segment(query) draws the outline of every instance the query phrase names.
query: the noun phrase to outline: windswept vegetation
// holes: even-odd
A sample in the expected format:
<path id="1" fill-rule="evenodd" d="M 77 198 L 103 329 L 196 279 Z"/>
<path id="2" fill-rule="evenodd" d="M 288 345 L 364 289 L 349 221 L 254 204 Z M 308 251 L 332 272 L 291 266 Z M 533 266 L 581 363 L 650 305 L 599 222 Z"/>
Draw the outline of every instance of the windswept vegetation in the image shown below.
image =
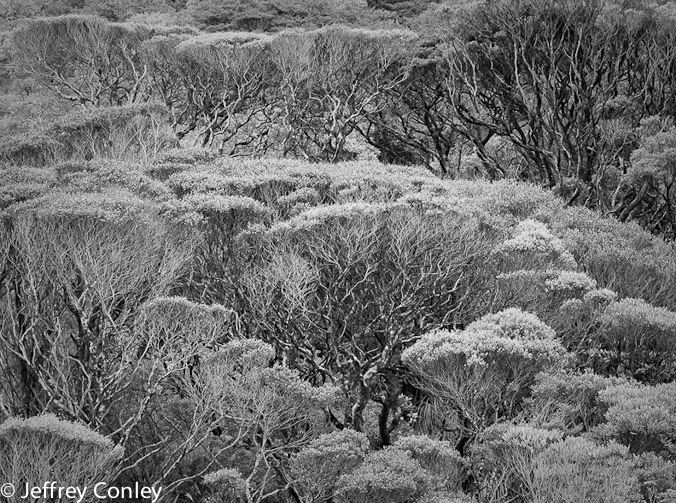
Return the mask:
<path id="1" fill-rule="evenodd" d="M 675 11 L 672 2 L 547 0 L 448 1 L 444 2 L 293 0 L 1 1 L 0 138 L 0 483 L 75 486 L 153 487 L 163 502 L 376 503 L 666 503 L 676 500 L 676 266 L 674 48 Z"/>

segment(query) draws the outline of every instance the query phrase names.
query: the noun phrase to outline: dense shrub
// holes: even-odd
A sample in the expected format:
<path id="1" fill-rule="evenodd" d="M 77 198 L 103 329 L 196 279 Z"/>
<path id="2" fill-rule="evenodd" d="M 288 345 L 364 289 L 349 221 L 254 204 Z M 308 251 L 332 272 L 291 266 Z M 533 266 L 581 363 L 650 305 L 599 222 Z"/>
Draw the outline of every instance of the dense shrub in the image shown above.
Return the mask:
<path id="1" fill-rule="evenodd" d="M 230 434 L 220 452 L 237 447 L 241 442 L 250 453 L 250 461 L 247 465 L 247 472 L 240 477 L 233 477 L 233 472 L 226 473 L 230 485 L 242 486 L 248 502 L 263 501 L 268 493 L 275 494 L 276 469 L 282 465 L 292 452 L 300 450 L 309 445 L 313 438 L 326 431 L 323 410 L 334 405 L 338 399 L 338 389 L 332 385 L 314 386 L 301 378 L 297 371 L 283 365 L 268 366 L 274 355 L 274 349 L 269 345 L 257 339 L 232 340 L 204 358 L 199 377 L 189 385 L 188 392 L 198 409 L 211 419 L 211 428 L 219 426 Z M 320 437 L 315 446 L 329 445 L 333 443 L 331 438 Z M 215 479 L 221 478 L 215 474 L 209 477 Z"/>
<path id="2" fill-rule="evenodd" d="M 534 315 L 515 309 L 509 309 L 495 314 L 487 315 L 472 323 L 463 330 L 450 331 L 440 330 L 428 333 L 402 354 L 403 361 L 415 376 L 416 385 L 440 402 L 447 412 L 456 416 L 455 425 L 457 440 L 466 440 L 497 421 L 513 419 L 520 411 L 525 398 L 529 396 L 536 374 L 542 370 L 562 364 L 566 358 L 566 353 L 552 330 Z"/>
<path id="3" fill-rule="evenodd" d="M 674 444 L 675 407 L 676 385 L 672 383 L 651 386 L 628 383 L 609 387 L 600 393 L 600 398 L 609 407 L 605 415 L 606 423 L 600 427 L 601 434 L 608 436 L 629 447 L 633 453 L 652 451 L 670 459 L 675 459 Z"/>
<path id="4" fill-rule="evenodd" d="M 276 31 L 282 29 L 302 26 L 313 27 L 336 23 L 355 24 L 361 24 L 367 19 L 375 18 L 366 8 L 366 1 L 352 0 L 345 2 L 338 2 L 330 0 L 285 0 L 272 6 L 262 0 L 247 0 L 243 2 L 217 2 L 213 0 L 188 0 L 187 9 L 199 25 L 217 30 L 231 30 Z"/>
<path id="5" fill-rule="evenodd" d="M 493 501 L 499 497 L 519 501 L 529 501 L 533 495 L 533 467 L 534 459 L 549 446 L 561 440 L 564 434 L 558 430 L 547 430 L 526 425 L 513 426 L 506 424 L 498 424 L 490 427 L 480 435 L 478 441 L 472 448 L 470 460 L 476 490 L 482 501 Z"/>
<path id="6" fill-rule="evenodd" d="M 652 383 L 670 376 L 670 246 L 631 226 L 611 222 L 563 205 L 544 190 L 511 182 L 448 182 L 410 168 L 359 162 L 311 165 L 284 159 L 247 160 L 217 159 L 206 150 L 165 151 L 156 162 L 145 165 L 99 159 L 63 162 L 47 169 L 2 168 L 5 231 L 0 238 L 0 282 L 2 343 L 7 349 L 29 345 L 50 361 L 3 357 L 0 402 L 5 416 L 54 410 L 86 420 L 103 433 L 115 432 L 127 447 L 119 483 L 162 481 L 171 493 L 254 501 L 294 492 L 303 501 L 351 500 L 454 501 L 461 485 L 477 494 L 526 498 L 584 497 L 585 485 L 600 487 L 588 497 L 604 501 L 627 488 L 611 481 L 621 476 L 588 459 L 590 480 L 546 488 L 544 472 L 569 473 L 567 463 L 538 457 L 564 433 L 626 443 L 642 460 L 621 456 L 620 470 L 629 470 L 626 481 L 656 503 L 670 495 L 671 446 L 669 388 L 643 388 L 616 375 L 628 375 Z M 105 394 L 79 387 L 85 402 L 74 400 L 74 382 L 52 377 L 75 372 L 109 384 Z M 609 243 L 618 268 L 593 238 L 595 232 Z M 579 369 L 551 373 L 569 361 Z M 502 423 L 525 420 L 530 423 L 509 429 Z M 441 435 L 442 442 L 413 432 Z M 544 474 L 534 478 L 533 465 Z"/>
<path id="7" fill-rule="evenodd" d="M 533 462 L 533 501 L 539 503 L 560 503 L 578 501 L 593 503 L 624 503 L 641 501 L 637 477 L 633 472 L 633 463 L 628 454 L 628 449 L 617 444 L 599 445 L 580 437 L 570 437 L 565 440 L 553 444 L 536 456 Z"/>
<path id="8" fill-rule="evenodd" d="M 23 74 L 29 74 L 64 100 L 84 105 L 99 105 L 117 106 L 140 101 L 144 95 L 142 66 L 139 51 L 141 41 L 151 36 L 151 30 L 140 25 L 129 25 L 109 23 L 99 17 L 82 15 L 67 15 L 61 17 L 33 19 L 17 28 L 11 35 L 13 65 Z"/>
<path id="9" fill-rule="evenodd" d="M 649 382 L 658 382 L 672 379 L 676 368 L 676 363 L 673 358 L 676 340 L 676 312 L 653 306 L 640 299 L 626 298 L 607 305 L 600 319 L 601 327 L 600 334 L 606 338 L 607 349 L 615 352 L 616 365 L 622 365 L 631 376 Z"/>
<path id="10" fill-rule="evenodd" d="M 411 503 L 426 492 L 431 482 L 430 476 L 408 452 L 392 448 L 369 454 L 361 465 L 350 473 L 341 476 L 338 482 L 338 498 L 340 502 L 361 503 Z"/>
<path id="11" fill-rule="evenodd" d="M 622 379 L 605 377 L 588 372 L 576 373 L 568 371 L 560 371 L 553 373 L 541 373 L 536 378 L 536 383 L 533 387 L 533 397 L 529 404 L 530 413 L 532 417 L 531 421 L 548 428 L 555 428 L 569 433 L 576 434 L 589 431 L 604 421 L 608 406 L 600 397 L 600 393 L 610 387 L 622 383 Z"/>
<path id="12" fill-rule="evenodd" d="M 393 448 L 408 452 L 413 458 L 419 462 L 423 469 L 427 470 L 435 479 L 432 484 L 448 492 L 458 491 L 461 487 L 466 469 L 466 462 L 462 459 L 457 451 L 450 443 L 432 439 L 424 434 L 399 437 L 393 444 Z"/>
<path id="13" fill-rule="evenodd" d="M 658 456 L 651 452 L 646 452 L 634 458 L 634 463 L 637 477 L 641 487 L 641 492 L 646 503 L 665 503 L 676 496 L 676 466 L 672 461 L 668 461 Z"/>
<path id="14" fill-rule="evenodd" d="M 42 487 L 46 481 L 55 481 L 59 486 L 84 488 L 100 482 L 109 483 L 113 481 L 123 454 L 123 448 L 115 446 L 113 442 L 81 424 L 60 420 L 54 414 L 44 414 L 27 419 L 9 418 L 0 425 L 0 477 L 20 491 L 26 484 L 30 487 Z M 87 491 L 83 502 L 89 502 L 97 500 L 91 491 Z M 17 497 L 22 493 L 17 491 Z"/>
<path id="15" fill-rule="evenodd" d="M 369 449 L 369 444 L 365 435 L 351 430 L 342 430 L 337 432 L 321 435 L 292 458 L 291 472 L 294 476 L 296 489 L 305 501 L 320 502 L 330 500 L 336 492 L 336 484 L 341 476 L 350 472 L 358 466 L 364 459 Z"/>
<path id="16" fill-rule="evenodd" d="M 209 488 L 209 493 L 205 496 L 205 501 L 211 503 L 220 503 L 224 501 L 235 503 L 246 501 L 246 483 L 242 478 L 241 474 L 235 469 L 225 468 L 209 474 L 204 477 L 204 482 Z"/>

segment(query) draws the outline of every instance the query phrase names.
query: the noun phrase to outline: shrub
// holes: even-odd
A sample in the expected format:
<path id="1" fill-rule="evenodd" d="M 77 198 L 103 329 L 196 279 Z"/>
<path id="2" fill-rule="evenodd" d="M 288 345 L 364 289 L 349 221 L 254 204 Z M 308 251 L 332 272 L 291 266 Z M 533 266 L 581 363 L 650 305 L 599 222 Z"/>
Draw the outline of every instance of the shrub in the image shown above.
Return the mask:
<path id="1" fill-rule="evenodd" d="M 605 417 L 607 422 L 600 427 L 600 431 L 604 436 L 608 436 L 628 446 L 633 453 L 639 453 L 651 451 L 673 460 L 676 459 L 676 450 L 674 446 L 676 439 L 676 383 L 672 383 L 650 386 L 633 383 L 626 383 L 609 387 L 600 393 L 600 398 L 608 407 Z"/>
<path id="2" fill-rule="evenodd" d="M 535 457 L 551 444 L 560 440 L 563 435 L 561 431 L 555 430 L 546 430 L 526 425 L 518 425 L 498 424 L 490 427 L 479 436 L 479 440 L 473 447 L 471 453 L 471 464 L 479 493 L 487 495 L 501 495 L 506 499 L 514 501 L 527 501 L 531 498 L 533 461 Z"/>
<path id="3" fill-rule="evenodd" d="M 273 347 L 257 339 L 232 340 L 201 359 L 199 375 L 186 387 L 186 391 L 197 408 L 210 418 L 211 428 L 219 427 L 229 433 L 226 444 L 232 447 L 242 444 L 246 446 L 251 462 L 243 476 L 248 501 L 261 501 L 274 484 L 280 462 L 289 458 L 292 452 L 301 450 L 320 434 L 326 431 L 325 409 L 336 404 L 338 400 L 338 389 L 330 384 L 314 386 L 302 378 L 297 371 L 283 365 L 269 366 L 274 355 Z"/>
<path id="4" fill-rule="evenodd" d="M 0 142 L 0 160 L 13 165 L 24 165 L 43 166 L 48 164 L 58 158 L 58 153 L 62 145 L 52 135 L 45 131 L 38 131 L 30 133 L 18 133 L 4 137 Z"/>
<path id="5" fill-rule="evenodd" d="M 229 502 L 236 503 L 246 501 L 247 486 L 240 473 L 235 469 L 225 468 L 208 474 L 204 476 L 204 481 L 210 491 L 204 500 L 208 503 L 218 503 Z"/>
<path id="6" fill-rule="evenodd" d="M 624 298 L 607 306 L 600 317 L 601 333 L 605 340 L 606 346 L 613 356 L 610 362 L 612 367 L 623 367 L 629 375 L 648 383 L 671 380 L 676 372 L 676 361 L 673 356 L 676 349 L 676 313 L 665 308 L 653 306 L 641 299 Z"/>
<path id="7" fill-rule="evenodd" d="M 111 228 L 117 225 L 129 225 L 134 222 L 139 222 L 149 226 L 156 217 L 154 204 L 141 198 L 124 189 L 111 188 L 97 192 L 90 192 L 70 193 L 66 191 L 55 190 L 42 196 L 12 206 L 8 214 L 13 218 L 17 218 L 21 215 L 32 215 L 45 223 L 49 222 L 54 225 L 64 224 L 68 222 L 77 222 L 82 225 L 98 225 L 103 226 L 106 222 Z"/>
<path id="8" fill-rule="evenodd" d="M 430 476 L 408 452 L 390 448 L 369 454 L 361 465 L 350 473 L 341 476 L 337 485 L 338 501 L 345 503 L 411 503 L 426 492 L 432 481 Z"/>
<path id="9" fill-rule="evenodd" d="M 532 494 L 534 503 L 570 503 L 583 501 L 587 503 L 625 503 L 641 501 L 638 481 L 633 471 L 633 464 L 627 448 L 612 442 L 606 446 L 596 444 L 581 437 L 570 437 L 565 440 L 555 443 L 534 458 L 533 467 L 533 489 Z"/>
<path id="10" fill-rule="evenodd" d="M 416 385 L 460 415 L 464 435 L 472 435 L 499 420 L 512 418 L 521 410 L 524 399 L 528 396 L 536 374 L 542 370 L 566 361 L 566 353 L 559 341 L 555 339 L 553 330 L 538 319 L 535 315 L 515 309 L 508 309 L 495 314 L 487 315 L 471 324 L 463 331 L 450 331 L 441 330 L 428 333 L 403 353 L 402 359 L 415 376 Z"/>
<path id="11" fill-rule="evenodd" d="M 16 414 L 30 415 L 57 410 L 66 417 L 82 420 L 99 427 L 113 416 L 111 405 L 129 385 L 130 376 L 139 369 L 129 364 L 136 359 L 136 343 L 130 336 L 130 328 L 142 305 L 150 298 L 167 294 L 188 261 L 189 251 L 157 216 L 152 205 L 124 191 L 101 193 L 53 193 L 25 202 L 12 205 L 5 216 L 6 231 L 0 235 L 0 241 L 11 246 L 12 256 L 3 271 L 3 289 L 13 299 L 0 307 L 0 328 L 2 332 L 0 358 L 0 386 L 8 399 L 5 405 Z M 25 369 L 23 385 L 19 385 L 15 365 Z"/>
<path id="12" fill-rule="evenodd" d="M 505 255 L 517 254 L 519 262 L 525 259 L 530 263 L 530 269 L 537 269 L 543 265 L 558 265 L 564 268 L 574 268 L 576 263 L 573 257 L 566 249 L 563 242 L 552 234 L 543 223 L 528 219 L 519 223 L 516 229 L 514 237 L 505 241 L 495 249 L 495 253 Z"/>
<path id="13" fill-rule="evenodd" d="M 366 436 L 353 430 L 342 430 L 337 432 L 321 435 L 293 457 L 291 464 L 291 472 L 296 480 L 295 487 L 305 500 L 315 502 L 321 502 L 331 500 L 336 490 L 336 484 L 341 476 L 351 471 L 361 464 L 369 449 L 369 443 Z"/>
<path id="14" fill-rule="evenodd" d="M 69 15 L 57 17 L 32 19 L 15 29 L 11 35 L 13 63 L 25 73 L 30 75 L 62 98 L 77 104 L 98 106 L 107 104 L 115 106 L 142 101 L 142 81 L 145 76 L 139 56 L 139 43 L 151 35 L 151 29 L 140 25 L 109 23 L 95 16 Z M 96 114 L 101 111 L 91 110 L 82 115 Z"/>
<path id="15" fill-rule="evenodd" d="M 547 225 L 539 221 L 528 219 L 519 223 L 513 231 L 512 236 L 495 247 L 493 252 L 497 267 L 500 272 L 497 276 L 497 306 L 517 306 L 525 310 L 533 311 L 560 333 L 571 332 L 569 320 L 559 313 L 561 306 L 574 299 L 581 299 L 587 292 L 597 289 L 596 281 L 584 272 L 579 270 L 578 264 L 561 239 L 554 235 Z"/>
<path id="16" fill-rule="evenodd" d="M 551 226 L 555 233 L 560 236 L 566 246 L 584 269 L 599 285 L 611 288 L 621 297 L 640 298 L 656 306 L 676 310 L 676 287 L 672 279 L 676 273 L 676 263 L 673 243 L 666 242 L 658 236 L 652 236 L 634 223 L 621 223 L 609 217 L 600 217 L 596 212 L 582 208 L 569 208 L 563 211 L 550 213 Z"/>
<path id="17" fill-rule="evenodd" d="M 554 373 L 541 373 L 536 378 L 536 383 L 533 387 L 533 397 L 529 404 L 530 413 L 534 422 L 548 428 L 555 428 L 573 434 L 589 431 L 603 422 L 609 405 L 599 398 L 600 392 L 611 386 L 619 384 L 624 381 L 619 378 L 612 378 L 600 376 L 588 371 L 580 373 L 568 371 L 558 371 Z"/>
<path id="18" fill-rule="evenodd" d="M 91 161 L 59 163 L 55 168 L 57 176 L 56 189 L 81 192 L 103 192 L 118 189 L 126 190 L 142 198 L 159 202 L 169 199 L 172 195 L 170 190 L 166 186 L 143 173 L 143 169 L 141 165 L 107 159 L 99 159 Z"/>
<path id="19" fill-rule="evenodd" d="M 215 152 L 207 149 L 193 148 L 172 148 L 163 150 L 157 157 L 157 163 L 180 164 L 192 165 L 205 164 L 215 160 L 219 155 Z"/>
<path id="20" fill-rule="evenodd" d="M 0 211 L 15 203 L 19 203 L 25 201 L 38 197 L 48 192 L 49 188 L 45 185 L 33 183 L 16 183 L 18 184 L 4 185 L 0 187 Z"/>
<path id="21" fill-rule="evenodd" d="M 13 484 L 18 490 L 26 484 L 30 487 L 42 486 L 47 481 L 54 481 L 61 486 L 86 487 L 101 482 L 113 482 L 124 450 L 114 446 L 113 442 L 81 424 L 60 420 L 55 415 L 47 414 L 26 419 L 11 418 L 4 421 L 0 426 L 0 476 L 3 481 Z M 83 503 L 97 501 L 92 492 L 88 491 Z"/>
<path id="22" fill-rule="evenodd" d="M 476 499 L 462 493 L 431 492 L 429 492 L 415 503 L 472 503 L 476 501 Z"/>
<path id="23" fill-rule="evenodd" d="M 673 500 L 676 495 L 676 464 L 666 460 L 650 452 L 645 452 L 634 458 L 635 471 L 641 487 L 641 492 L 646 503 L 666 503 Z"/>
<path id="24" fill-rule="evenodd" d="M 163 104 L 151 103 L 104 107 L 73 111 L 60 118 L 51 125 L 49 133 L 60 140 L 61 148 L 58 155 L 65 158 L 88 159 L 100 157 L 139 162 L 145 164 L 150 164 L 156 160 L 161 151 L 173 145 L 176 141 L 166 122 L 168 111 Z"/>
<path id="25" fill-rule="evenodd" d="M 397 362 L 401 351 L 426 330 L 472 319 L 482 303 L 487 272 L 480 257 L 486 257 L 491 238 L 482 234 L 474 220 L 443 212 L 430 213 L 403 203 L 366 203 L 362 202 L 315 207 L 258 233 L 259 243 L 249 253 L 250 257 L 262 254 L 243 278 L 248 309 L 258 334 L 297 357 L 297 364 L 313 374 L 326 372 L 317 363 L 328 357 L 331 368 L 340 361 L 360 361 L 360 365 L 335 367 L 346 387 L 366 387 L 370 390 L 356 395 L 344 390 L 353 403 L 346 419 L 357 430 L 362 431 L 364 409 L 372 393 L 383 384 L 393 389 L 384 410 L 396 410 L 402 374 Z M 388 444 L 389 417 L 380 432 L 383 442 Z"/>
<path id="26" fill-rule="evenodd" d="M 447 491 L 456 491 L 460 490 L 466 469 L 466 463 L 460 456 L 457 450 L 450 443 L 433 439 L 425 435 L 413 435 L 398 438 L 393 444 L 392 448 L 407 452 L 420 463 L 421 467 L 429 472 L 435 480 L 434 484 Z"/>

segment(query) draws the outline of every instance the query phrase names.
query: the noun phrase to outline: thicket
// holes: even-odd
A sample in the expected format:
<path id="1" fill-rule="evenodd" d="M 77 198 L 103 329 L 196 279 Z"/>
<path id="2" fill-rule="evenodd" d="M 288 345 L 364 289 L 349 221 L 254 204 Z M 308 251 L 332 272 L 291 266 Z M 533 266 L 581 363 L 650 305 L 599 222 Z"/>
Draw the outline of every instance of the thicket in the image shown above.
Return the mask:
<path id="1" fill-rule="evenodd" d="M 175 496 L 217 501 L 461 501 L 460 490 L 489 502 L 518 497 L 520 501 L 643 501 L 667 501 L 674 487 L 673 417 L 674 340 L 676 310 L 674 246 L 638 228 L 576 208 L 538 187 L 517 182 L 444 181 L 417 168 L 366 162 L 319 164 L 277 159 L 235 160 L 216 157 L 212 150 L 164 150 L 153 164 L 136 164 L 99 159 L 38 168 L 3 167 L 3 229 L 0 242 L 2 415 L 79 421 L 125 451 L 107 473 L 119 483 L 158 484 Z"/>
<path id="2" fill-rule="evenodd" d="M 223 155 L 246 157 L 272 155 L 332 162 L 370 156 L 398 164 L 423 165 L 440 176 L 527 180 L 551 188 L 571 204 L 595 208 L 622 221 L 635 220 L 654 233 L 674 238 L 673 163 L 669 155 L 674 141 L 673 5 L 597 0 L 590 2 L 531 1 L 475 3 L 457 1 L 431 5 L 417 17 L 409 15 L 406 23 L 372 17 L 388 6 L 314 1 L 285 3 L 188 1 L 182 19 L 192 12 L 199 19 L 195 27 L 173 19 L 137 16 L 124 24 L 82 14 L 25 20 L 7 36 L 4 51 L 18 86 L 5 99 L 15 102 L 16 112 L 7 114 L 0 154 L 6 162 L 47 162 L 87 153 L 70 151 L 68 133 L 63 131 L 63 109 L 50 104 L 53 113 L 45 113 L 45 92 L 62 107 L 114 107 L 107 114 L 114 116 L 133 112 L 116 108 L 156 102 L 167 111 L 153 116 L 151 128 L 172 131 L 176 140 L 218 150 Z M 72 110 L 74 127 L 90 127 L 93 119 Z M 133 132 L 112 131 L 110 142 L 132 142 Z M 140 109 L 139 124 L 148 114 Z M 197 29 L 209 25 L 209 34 Z"/>
<path id="3" fill-rule="evenodd" d="M 15 23 L 0 49 L 11 78 L 0 123 L 0 470 L 3 482 L 91 486 L 92 481 L 161 487 L 165 501 L 456 503 L 670 502 L 676 498 L 676 261 L 674 197 L 674 18 L 671 3 L 535 0 L 433 3 L 419 13 L 415 2 L 215 2 L 37 2 L 2 4 L 1 17 Z"/>

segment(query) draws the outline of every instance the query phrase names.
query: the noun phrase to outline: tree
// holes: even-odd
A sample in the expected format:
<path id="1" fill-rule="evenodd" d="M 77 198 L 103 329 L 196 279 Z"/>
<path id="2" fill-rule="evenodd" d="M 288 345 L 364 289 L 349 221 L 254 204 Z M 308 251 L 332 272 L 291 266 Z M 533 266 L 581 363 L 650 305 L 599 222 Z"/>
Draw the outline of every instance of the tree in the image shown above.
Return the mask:
<path id="1" fill-rule="evenodd" d="M 172 240 L 167 229 L 150 213 L 146 204 L 128 194 L 118 192 L 110 194 L 48 196 L 15 209 L 12 218 L 5 220 L 3 237 L 8 249 L 2 285 L 2 343 L 6 350 L 7 364 L 18 365 L 19 373 L 9 372 L 7 378 L 9 396 L 14 397 L 6 405 L 16 414 L 33 415 L 54 408 L 71 419 L 78 419 L 96 428 L 102 425 L 109 405 L 126 382 L 126 362 L 120 352 L 129 341 L 127 334 L 137 309 L 149 298 L 165 293 L 188 257 L 186 248 L 178 247 L 169 252 Z M 106 358 L 112 352 L 117 358 Z M 142 212 L 132 217 L 133 210 Z M 20 381 L 11 382 L 20 375 Z"/>
<path id="2" fill-rule="evenodd" d="M 365 123 L 358 126 L 359 132 L 373 145 L 381 151 L 380 160 L 384 162 L 415 165 L 422 164 L 441 176 L 454 176 L 458 174 L 462 153 L 455 164 L 451 155 L 454 149 L 461 140 L 450 105 L 446 83 L 448 69 L 435 48 L 427 49 L 428 40 L 411 42 L 413 53 L 409 62 L 399 64 L 406 65 L 406 79 L 385 91 L 380 99 L 382 104 L 376 112 L 365 117 Z"/>
<path id="3" fill-rule="evenodd" d="M 449 416 L 444 421 L 449 422 L 460 452 L 464 454 L 469 442 L 473 441 L 477 434 L 489 426 L 498 422 L 515 418 L 522 411 L 525 398 L 529 396 L 536 374 L 544 369 L 565 363 L 566 352 L 552 330 L 534 315 L 512 308 L 493 314 L 487 315 L 468 325 L 464 330 L 449 331 L 439 330 L 428 333 L 412 346 L 404 351 L 402 359 L 413 374 L 416 386 L 425 391 Z"/>
<path id="4" fill-rule="evenodd" d="M 643 119 L 637 133 L 640 137 L 638 148 L 631 153 L 630 164 L 617 192 L 624 191 L 623 200 L 628 202 L 616 208 L 615 214 L 620 221 L 635 219 L 652 232 L 671 238 L 676 237 L 676 215 L 674 205 L 674 184 L 676 180 L 676 167 L 674 156 L 676 141 L 676 132 L 671 119 L 654 116 Z"/>
<path id="5" fill-rule="evenodd" d="M 390 434 L 402 418 L 401 400 L 403 371 L 399 363 L 401 352 L 429 329 L 458 326 L 468 322 L 485 301 L 487 278 L 480 268 L 491 238 L 475 239 L 482 234 L 472 220 L 451 218 L 452 211 L 428 206 L 418 201 L 397 205 L 353 203 L 309 210 L 286 223 L 273 227 L 263 239 L 262 262 L 253 264 L 244 277 L 242 311 L 250 324 L 251 333 L 273 344 L 306 375 L 321 382 L 325 380 L 341 385 L 347 401 L 343 414 L 334 414 L 334 421 L 363 432 L 365 407 L 372 400 L 380 405 L 379 437 L 386 446 L 390 441 Z"/>
<path id="6" fill-rule="evenodd" d="M 599 1 L 589 2 L 535 2 L 527 0 L 516 2 L 491 2 L 461 11 L 458 38 L 449 45 L 448 60 L 450 65 L 449 90 L 455 112 L 468 131 L 479 128 L 509 139 L 528 160 L 533 170 L 523 175 L 551 187 L 560 186 L 571 178 L 575 189 L 569 196 L 570 203 L 582 196 L 585 204 L 606 209 L 612 206 L 610 196 L 615 187 L 605 188 L 612 166 L 622 171 L 632 147 L 631 129 L 637 126 L 641 117 L 669 107 L 666 91 L 670 84 L 673 52 L 671 21 L 648 9 L 628 10 Z M 488 168 L 491 164 L 482 151 L 481 139 L 474 136 L 473 141 Z"/>
<path id="7" fill-rule="evenodd" d="M 152 205 L 119 190 L 105 193 L 52 195 L 14 206 L 3 222 L 0 297 L 1 392 L 0 405 L 7 415 L 33 416 L 47 411 L 82 422 L 129 448 L 121 466 L 123 477 L 148 460 L 152 461 L 152 483 L 171 489 L 192 478 L 174 477 L 181 460 L 195 451 L 212 435 L 209 413 L 202 411 L 181 412 L 190 419 L 185 427 L 170 412 L 170 405 L 180 399 L 183 381 L 190 379 L 191 370 L 205 351 L 229 336 L 235 315 L 221 306 L 206 306 L 166 296 L 176 284 L 190 258 L 191 249 L 158 216 Z M 165 430 L 152 442 L 136 442 L 152 421 L 159 429 L 172 427 L 172 436 Z M 167 414 L 159 421 L 154 415 L 160 411 Z M 207 465 L 215 460 L 206 453 Z"/>
<path id="8" fill-rule="evenodd" d="M 117 419 L 108 426 L 128 450 L 121 468 L 121 480 L 144 481 L 147 485 L 162 487 L 167 494 L 180 489 L 209 472 L 216 463 L 222 462 L 222 455 L 235 445 L 241 436 L 219 440 L 219 419 L 212 409 L 200 406 L 193 398 L 192 390 L 198 380 L 197 374 L 200 364 L 231 338 L 237 335 L 237 315 L 222 306 L 196 304 L 180 297 L 159 297 L 144 303 L 135 317 L 131 350 L 122 355 L 133 363 L 127 369 L 127 384 L 119 401 L 111 407 L 111 412 Z M 186 472 L 186 464 L 191 467 Z"/>
<path id="9" fill-rule="evenodd" d="M 368 117 L 383 109 L 385 105 L 379 98 L 404 80 L 406 69 L 399 63 L 404 54 L 403 44 L 414 35 L 408 31 L 372 31 L 339 27 L 329 27 L 305 33 L 291 32 L 278 35 L 271 45 L 272 61 L 279 81 L 282 133 L 286 139 L 284 154 L 293 154 L 310 160 L 335 162 L 344 158 L 346 140 Z"/>
<path id="10" fill-rule="evenodd" d="M 251 145 L 255 147 L 264 137 L 257 128 L 266 127 L 263 114 L 268 105 L 272 75 L 270 69 L 268 50 L 269 37 L 253 33 L 221 33 L 187 38 L 183 36 L 154 38 L 144 45 L 145 59 L 150 69 L 150 78 L 154 89 L 171 110 L 173 126 L 180 140 L 191 132 L 195 134 L 195 143 L 207 148 L 217 141 L 219 153 L 235 154 L 239 148 Z"/>
<path id="11" fill-rule="evenodd" d="M 12 47 L 12 63 L 17 73 L 29 75 L 64 99 L 81 105 L 120 105 L 142 101 L 146 96 L 144 86 L 147 72 L 140 59 L 140 42 L 150 37 L 150 29 L 137 25 L 110 24 L 95 16 L 68 15 L 54 18 L 42 18 L 33 20 L 13 31 L 10 40 Z"/>

